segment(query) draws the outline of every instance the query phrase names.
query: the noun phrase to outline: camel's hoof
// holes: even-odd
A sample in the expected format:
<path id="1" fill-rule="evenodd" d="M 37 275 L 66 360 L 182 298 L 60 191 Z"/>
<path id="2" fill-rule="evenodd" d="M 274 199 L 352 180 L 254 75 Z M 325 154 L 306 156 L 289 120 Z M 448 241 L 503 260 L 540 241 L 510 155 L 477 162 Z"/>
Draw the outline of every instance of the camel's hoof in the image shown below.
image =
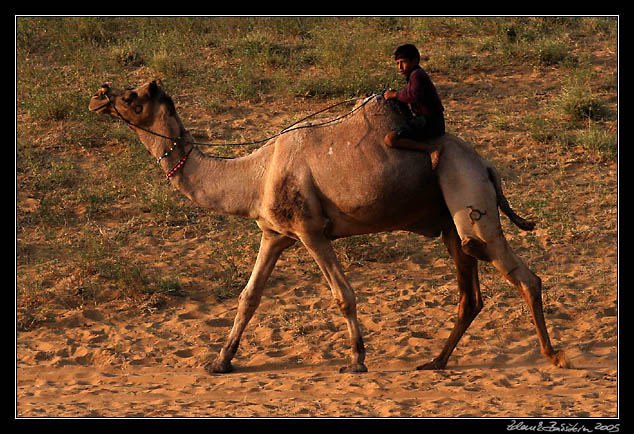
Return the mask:
<path id="1" fill-rule="evenodd" d="M 210 374 L 221 373 L 229 373 L 233 371 L 233 367 L 231 362 L 220 362 L 216 360 L 212 362 L 208 362 L 205 366 L 206 371 Z"/>
<path id="2" fill-rule="evenodd" d="M 551 360 L 554 365 L 560 368 L 566 369 L 570 369 L 574 367 L 572 365 L 570 362 L 567 358 L 563 350 L 560 350 L 553 356 Z"/>
<path id="3" fill-rule="evenodd" d="M 339 372 L 342 373 L 363 373 L 368 371 L 366 366 L 363 364 L 357 363 L 359 364 L 354 364 L 340 368 Z"/>
<path id="4" fill-rule="evenodd" d="M 445 369 L 445 364 L 443 364 L 439 361 L 438 360 L 434 360 L 432 361 L 424 364 L 417 367 L 416 370 L 441 370 Z"/>

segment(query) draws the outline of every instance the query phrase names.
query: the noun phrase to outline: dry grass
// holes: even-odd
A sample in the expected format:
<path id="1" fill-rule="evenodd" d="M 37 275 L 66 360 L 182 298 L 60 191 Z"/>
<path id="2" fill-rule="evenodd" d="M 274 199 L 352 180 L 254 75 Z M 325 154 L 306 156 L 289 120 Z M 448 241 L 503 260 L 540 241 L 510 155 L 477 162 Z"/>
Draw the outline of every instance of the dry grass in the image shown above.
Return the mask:
<path id="1" fill-rule="evenodd" d="M 216 140 L 255 140 L 336 99 L 403 86 L 390 58 L 394 46 L 410 41 L 422 47 L 423 64 L 435 80 L 446 106 L 449 130 L 475 142 L 477 149 L 497 165 L 503 174 L 507 193 L 516 209 L 539 218 L 539 235 L 522 234 L 510 227 L 506 228 L 543 272 L 553 259 L 549 249 L 566 247 L 566 254 L 585 262 L 606 288 L 611 286 L 612 272 L 588 259 L 616 240 L 616 114 L 617 110 L 616 21 L 611 18 L 169 18 L 57 18 L 17 17 L 17 312 L 20 329 L 34 328 L 64 309 L 160 296 L 213 294 L 219 299 L 236 296 L 249 274 L 258 246 L 257 226 L 241 219 L 210 214 L 191 205 L 171 189 L 133 135 L 122 125 L 87 112 L 89 96 L 106 80 L 123 87 L 160 77 L 174 98 L 187 126 L 204 138 Z M 378 263 L 396 263 L 414 258 L 421 263 L 445 253 L 436 241 L 425 242 L 427 253 L 421 253 L 421 241 L 406 234 L 386 234 L 340 240 L 336 246 L 346 268 L 352 271 Z M 319 271 L 301 248 L 294 249 L 286 271 L 299 273 L 310 279 L 320 279 Z M 556 285 L 557 268 L 546 279 L 547 287 Z M 487 281 L 488 269 L 482 281 L 492 288 L 501 286 Z"/>

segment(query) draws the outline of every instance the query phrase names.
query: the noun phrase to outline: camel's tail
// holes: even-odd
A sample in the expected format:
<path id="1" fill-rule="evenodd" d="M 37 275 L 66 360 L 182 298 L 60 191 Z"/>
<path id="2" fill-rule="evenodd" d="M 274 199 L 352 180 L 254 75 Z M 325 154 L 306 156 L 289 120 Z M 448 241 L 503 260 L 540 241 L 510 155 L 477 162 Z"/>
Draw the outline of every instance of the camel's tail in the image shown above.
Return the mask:
<path id="1" fill-rule="evenodd" d="M 487 165 L 487 169 L 490 179 L 494 186 L 496 193 L 498 205 L 502 212 L 516 225 L 521 229 L 528 231 L 535 229 L 535 222 L 526 220 L 518 215 L 512 210 L 508 201 L 504 195 L 502 189 L 500 176 L 493 166 Z"/>

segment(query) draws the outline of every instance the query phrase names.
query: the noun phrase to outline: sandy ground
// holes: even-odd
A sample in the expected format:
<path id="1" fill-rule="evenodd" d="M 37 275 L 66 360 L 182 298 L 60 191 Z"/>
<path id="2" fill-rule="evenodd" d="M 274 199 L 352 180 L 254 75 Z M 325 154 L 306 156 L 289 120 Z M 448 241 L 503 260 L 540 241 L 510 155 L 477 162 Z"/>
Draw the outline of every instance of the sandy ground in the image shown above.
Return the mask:
<path id="1" fill-rule="evenodd" d="M 18 335 L 17 408 L 18 417 L 202 417 L 617 417 L 617 312 L 612 300 L 600 300 L 591 308 L 581 305 L 573 293 L 551 302 L 547 321 L 554 344 L 565 349 L 574 369 L 564 370 L 553 367 L 540 355 L 534 329 L 521 299 L 512 291 L 491 294 L 484 288 L 485 308 L 461 341 L 444 371 L 416 371 L 415 366 L 436 356 L 451 329 L 456 310 L 455 284 L 449 259 L 443 258 L 421 265 L 409 260 L 399 272 L 407 277 L 396 281 L 394 268 L 388 264 L 347 273 L 359 296 L 359 315 L 366 338 L 368 374 L 338 374 L 338 368 L 345 363 L 348 353 L 345 323 L 331 299 L 327 286 L 317 277 L 305 283 L 275 278 L 245 333 L 231 374 L 207 375 L 202 364 L 219 350 L 232 324 L 236 300 L 219 303 L 202 297 L 169 297 L 162 309 L 133 314 L 116 306 L 70 311 L 57 321 Z M 435 276 L 434 285 L 417 281 L 424 268 Z M 282 258 L 276 273 L 282 273 L 290 264 Z"/>

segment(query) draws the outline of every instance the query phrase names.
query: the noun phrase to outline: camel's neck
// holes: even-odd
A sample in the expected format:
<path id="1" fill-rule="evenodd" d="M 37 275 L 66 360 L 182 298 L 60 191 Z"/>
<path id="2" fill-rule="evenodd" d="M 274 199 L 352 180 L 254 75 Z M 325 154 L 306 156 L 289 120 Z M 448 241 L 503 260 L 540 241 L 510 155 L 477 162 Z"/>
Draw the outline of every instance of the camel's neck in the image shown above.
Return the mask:
<path id="1" fill-rule="evenodd" d="M 228 160 L 207 157 L 196 148 L 193 148 L 182 166 L 176 170 L 170 179 L 172 183 L 180 192 L 199 205 L 221 213 L 241 216 L 257 219 L 261 181 L 263 177 L 266 163 L 266 156 L 262 153 L 258 152 L 246 157 Z M 157 159 L 168 153 L 159 163 L 164 173 L 168 173 L 175 168 L 191 148 L 192 137 L 181 125 L 179 131 L 184 140 L 170 152 L 173 142 L 141 131 L 137 131 L 139 137 L 150 152 Z M 167 136 L 173 137 L 174 128 L 155 128 L 151 130 Z"/>

